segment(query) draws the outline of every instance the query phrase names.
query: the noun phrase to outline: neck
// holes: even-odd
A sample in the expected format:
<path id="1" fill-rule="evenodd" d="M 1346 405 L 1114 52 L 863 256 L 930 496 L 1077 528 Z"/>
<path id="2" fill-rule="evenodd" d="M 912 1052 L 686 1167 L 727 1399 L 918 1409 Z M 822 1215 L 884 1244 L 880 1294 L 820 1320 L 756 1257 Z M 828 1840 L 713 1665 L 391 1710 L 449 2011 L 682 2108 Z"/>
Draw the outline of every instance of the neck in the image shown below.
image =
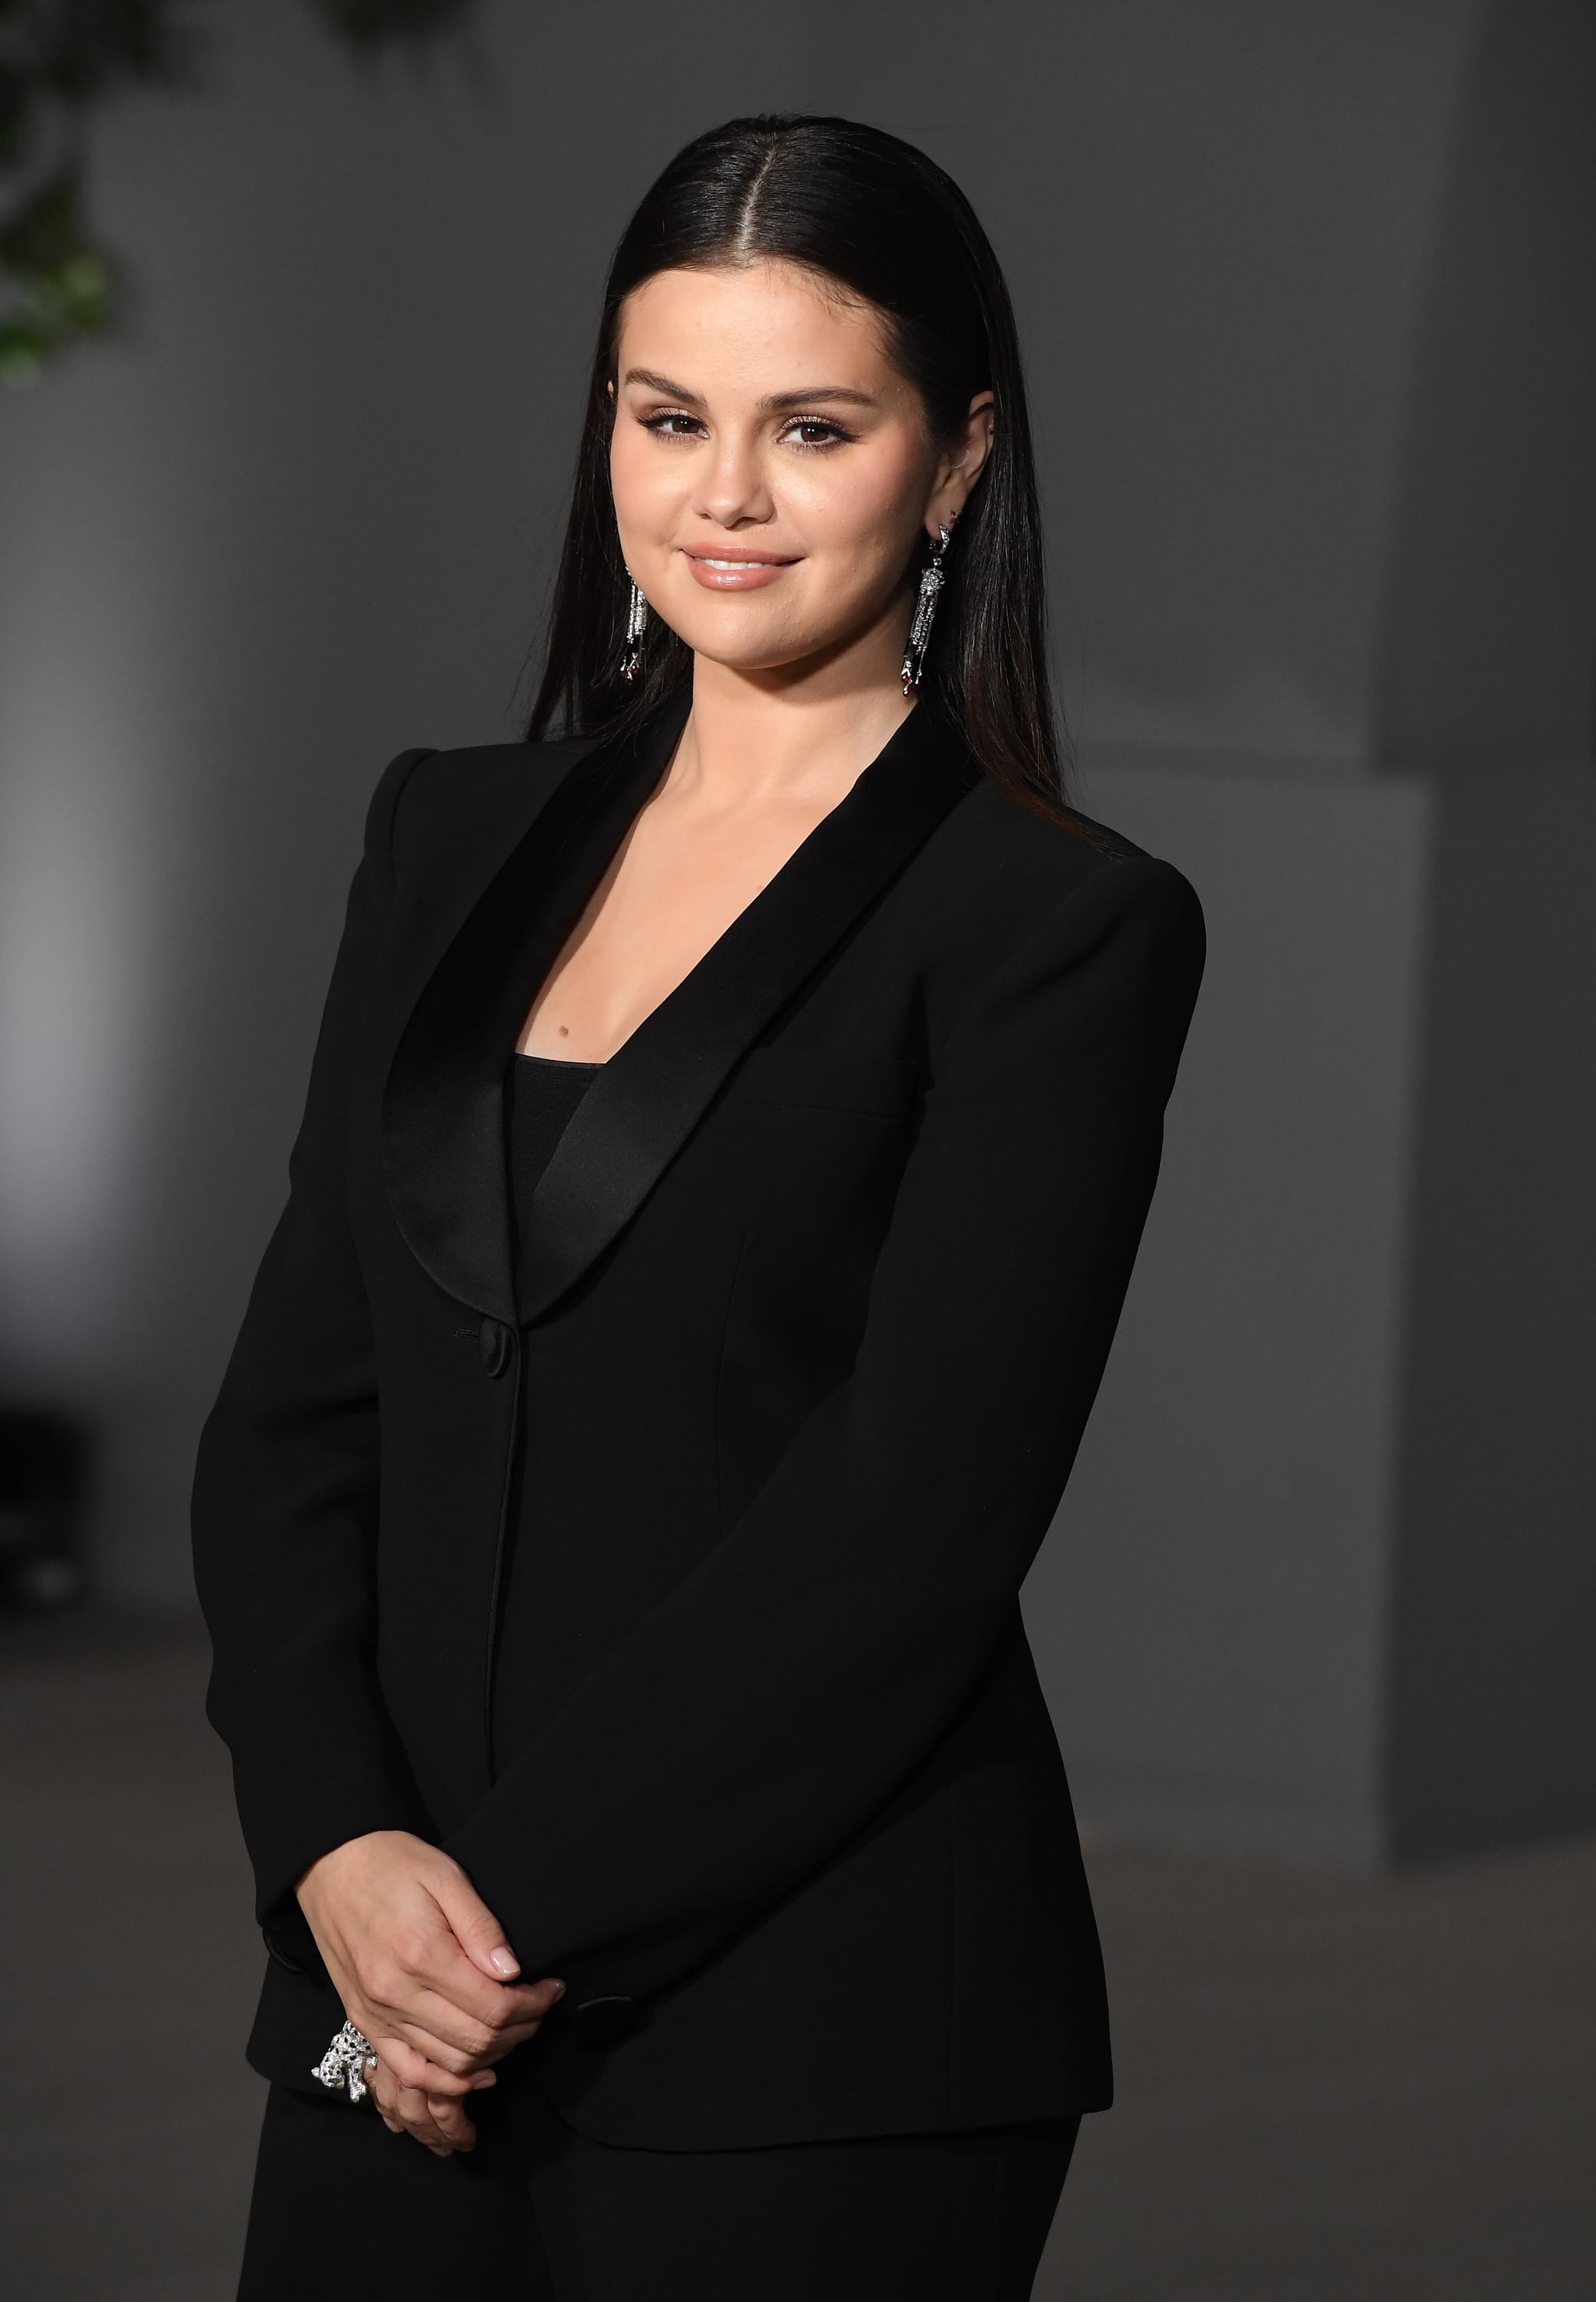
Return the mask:
<path id="1" fill-rule="evenodd" d="M 667 781 L 682 795 L 727 807 L 836 801 L 844 794 L 915 707 L 902 691 L 903 617 L 895 612 L 878 626 L 820 660 L 749 672 L 698 656 L 694 658 L 692 708 Z"/>

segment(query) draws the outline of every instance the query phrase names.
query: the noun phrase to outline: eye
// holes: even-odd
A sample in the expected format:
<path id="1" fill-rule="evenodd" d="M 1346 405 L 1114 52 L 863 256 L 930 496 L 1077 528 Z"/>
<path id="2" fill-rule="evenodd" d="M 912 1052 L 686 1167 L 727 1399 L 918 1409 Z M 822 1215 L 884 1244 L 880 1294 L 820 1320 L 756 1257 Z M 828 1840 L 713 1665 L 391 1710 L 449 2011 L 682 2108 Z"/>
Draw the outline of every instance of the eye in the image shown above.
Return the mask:
<path id="1" fill-rule="evenodd" d="M 700 420 L 680 409 L 668 409 L 640 418 L 643 426 L 661 438 L 677 440 L 690 438 L 702 432 L 703 427 Z"/>
<path id="2" fill-rule="evenodd" d="M 828 449 L 851 441 L 857 436 L 831 419 L 797 417 L 791 422 L 783 436 L 792 438 L 792 443 L 804 449 Z"/>

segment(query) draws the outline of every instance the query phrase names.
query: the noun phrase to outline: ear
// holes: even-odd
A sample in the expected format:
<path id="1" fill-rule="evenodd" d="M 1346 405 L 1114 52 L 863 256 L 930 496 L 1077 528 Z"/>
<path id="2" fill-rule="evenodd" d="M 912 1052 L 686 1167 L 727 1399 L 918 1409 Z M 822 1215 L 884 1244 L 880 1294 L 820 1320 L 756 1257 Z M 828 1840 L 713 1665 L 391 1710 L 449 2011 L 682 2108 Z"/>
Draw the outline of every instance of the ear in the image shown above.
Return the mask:
<path id="1" fill-rule="evenodd" d="M 934 539 L 941 525 L 951 526 L 962 511 L 990 454 L 995 421 L 995 396 L 990 391 L 980 391 L 972 399 L 963 424 L 946 445 L 939 462 L 926 514 L 927 531 Z"/>

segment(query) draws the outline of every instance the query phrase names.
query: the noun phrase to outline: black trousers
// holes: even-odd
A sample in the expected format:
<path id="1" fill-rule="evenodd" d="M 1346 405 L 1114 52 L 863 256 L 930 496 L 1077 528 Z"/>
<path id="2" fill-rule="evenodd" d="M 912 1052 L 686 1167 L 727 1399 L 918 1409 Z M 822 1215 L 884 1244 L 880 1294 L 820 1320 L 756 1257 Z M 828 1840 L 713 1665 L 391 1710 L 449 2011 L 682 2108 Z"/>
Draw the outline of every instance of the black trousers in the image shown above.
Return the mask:
<path id="1" fill-rule="evenodd" d="M 238 2302 L 347 2302 L 353 2293 L 400 2302 L 1027 2302 L 1076 2139 L 1077 2118 L 966 2132 L 688 2155 L 615 2148 L 577 2136 L 541 2099 L 519 2097 L 513 2118 L 491 2096 L 472 2105 L 480 2138 L 473 2154 L 441 2160 L 340 2096 L 318 2100 L 273 2087 L 264 2122 Z"/>

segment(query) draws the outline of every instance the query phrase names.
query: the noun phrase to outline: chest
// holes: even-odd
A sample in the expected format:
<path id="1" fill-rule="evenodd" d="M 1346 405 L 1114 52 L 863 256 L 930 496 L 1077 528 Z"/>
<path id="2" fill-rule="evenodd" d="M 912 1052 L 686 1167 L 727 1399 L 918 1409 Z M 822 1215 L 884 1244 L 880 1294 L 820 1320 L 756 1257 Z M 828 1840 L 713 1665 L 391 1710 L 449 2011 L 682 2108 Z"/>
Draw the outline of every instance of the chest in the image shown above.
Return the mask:
<path id="1" fill-rule="evenodd" d="M 643 810 L 597 885 L 532 1003 L 517 1045 L 522 1053 L 585 1062 L 605 1062 L 687 978 L 790 861 L 836 801 L 836 794 L 730 811 L 683 803 L 666 792 Z"/>

